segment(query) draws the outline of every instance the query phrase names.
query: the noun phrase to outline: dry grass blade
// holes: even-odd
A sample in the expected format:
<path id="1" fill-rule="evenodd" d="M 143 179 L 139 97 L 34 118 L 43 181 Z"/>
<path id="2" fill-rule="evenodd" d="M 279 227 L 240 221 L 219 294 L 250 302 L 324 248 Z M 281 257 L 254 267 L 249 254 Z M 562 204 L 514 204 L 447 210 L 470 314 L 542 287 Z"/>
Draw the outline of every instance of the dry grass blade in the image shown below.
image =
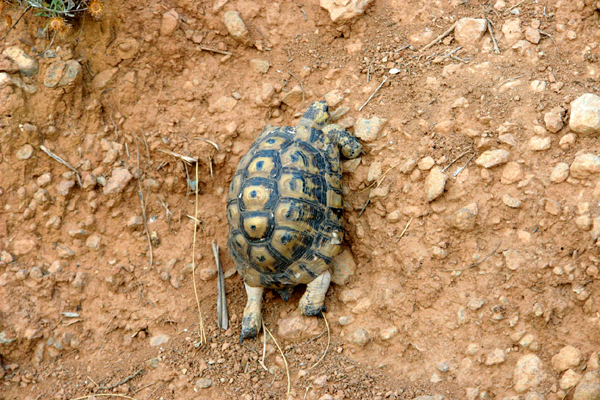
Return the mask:
<path id="1" fill-rule="evenodd" d="M 374 186 L 377 185 L 377 187 L 379 186 L 385 177 L 389 172 L 400 164 L 400 162 L 397 163 L 393 165 L 387 170 L 374 182 L 368 186 L 364 189 L 358 192 L 358 194 L 362 193 L 370 189 Z"/>
<path id="2" fill-rule="evenodd" d="M 216 143 L 208 139 L 200 137 L 198 137 L 194 139 L 201 140 L 214 146 L 217 151 L 220 151 L 220 149 Z"/>
<path id="3" fill-rule="evenodd" d="M 265 371 L 268 371 L 268 369 L 265 364 L 266 353 L 267 335 L 263 328 L 263 346 L 262 357 L 259 361 L 258 359 L 260 365 L 262 366 Z M 264 322 L 262 322 L 263 326 L 264 329 Z"/>
<path id="4" fill-rule="evenodd" d="M 456 178 L 467 166 L 474 157 L 477 154 L 473 153 L 471 156 L 463 166 L 459 168 L 453 173 L 453 177 Z"/>
<path id="5" fill-rule="evenodd" d="M 170 151 L 171 150 L 158 149 L 158 151 L 162 152 L 181 159 L 185 162 L 191 165 L 192 165 L 198 162 L 198 159 L 193 157 L 182 155 L 181 154 Z"/>
<path id="6" fill-rule="evenodd" d="M 327 353 L 330 346 L 331 340 L 331 336 L 330 327 L 327 319 L 325 313 L 322 313 L 326 326 L 327 330 L 327 335 L 328 339 L 326 348 L 324 352 L 317 362 L 309 368 L 308 367 L 309 370 L 314 368 L 321 363 L 321 362 L 325 357 Z"/>
<path id="7" fill-rule="evenodd" d="M 420 52 L 428 49 L 443 39 L 451 33 L 452 33 L 456 26 L 455 22 L 450 28 L 431 42 L 422 48 L 421 48 Z"/>
<path id="8" fill-rule="evenodd" d="M 493 32 L 493 29 L 491 21 L 487 18 L 486 17 L 487 25 L 487 30 L 489 31 L 494 47 L 494 49 L 495 53 L 500 54 L 501 52 L 498 46 L 498 45 L 497 41 Z"/>
<path id="9" fill-rule="evenodd" d="M 115 388 L 128 382 L 133 379 L 144 371 L 145 370 L 141 369 L 139 370 L 133 374 L 125 378 L 121 381 L 115 384 L 107 386 L 98 386 L 99 391 L 100 390 L 110 390 Z"/>
<path id="10" fill-rule="evenodd" d="M 217 312 L 218 318 L 217 322 L 219 329 L 227 330 L 229 326 L 228 325 L 228 313 L 226 301 L 226 297 L 224 275 L 221 263 L 219 257 L 219 246 L 213 242 L 212 245 L 213 254 L 216 262 L 218 276 L 217 279 Z"/>
<path id="11" fill-rule="evenodd" d="M 452 161 L 445 167 L 442 169 L 442 173 L 444 172 L 451 166 L 455 163 L 461 158 L 472 151 L 473 150 L 469 149 L 461 154 Z"/>
<path id="12" fill-rule="evenodd" d="M 466 267 L 463 268 L 449 269 L 443 271 L 445 272 L 463 271 L 465 270 L 473 268 L 478 266 L 490 258 L 497 250 L 500 246 L 502 242 L 501 240 L 500 240 L 493 250 L 485 257 L 481 260 L 474 263 Z"/>
<path id="13" fill-rule="evenodd" d="M 359 109 L 358 111 L 362 111 L 362 110 L 372 99 L 375 95 L 387 81 L 388 77 L 386 75 L 383 80 L 380 84 Z"/>
<path id="14" fill-rule="evenodd" d="M 407 231 L 410 226 L 411 223 L 413 219 L 413 217 L 411 217 L 405 227 L 401 234 L 397 239 L 396 242 L 398 242 L 404 235 Z"/>
<path id="15" fill-rule="evenodd" d="M 231 56 L 232 54 L 233 53 L 221 50 L 205 47 L 200 47 L 201 50 L 204 51 L 220 54 L 224 55 L 228 55 Z"/>
<path id="16" fill-rule="evenodd" d="M 193 285 L 196 303 L 197 305 L 199 317 L 199 330 L 200 340 L 198 346 L 207 344 L 206 334 L 205 332 L 199 298 L 195 275 L 196 266 L 195 261 L 195 255 L 197 231 L 198 223 L 198 185 L 196 185 L 195 192 L 195 215 L 193 236 L 192 257 L 192 267 Z M 196 182 L 198 179 L 198 162 L 196 162 L 195 174 Z"/>
<path id="17" fill-rule="evenodd" d="M 78 181 L 79 186 L 82 187 L 81 177 L 79 172 L 67 162 L 63 159 L 54 153 L 43 145 L 40 145 L 40 149 L 46 153 L 49 156 L 58 162 L 64 165 L 75 173 Z"/>
<path id="18" fill-rule="evenodd" d="M 263 328 L 264 331 L 268 333 L 271 338 L 274 342 L 280 353 L 284 361 L 285 369 L 286 367 L 287 383 L 287 396 L 285 397 L 289 398 L 291 389 L 291 381 L 288 363 L 284 353 L 272 334 L 267 328 L 263 320 L 262 324 Z"/>
<path id="19" fill-rule="evenodd" d="M 138 400 L 134 398 L 129 396 L 118 394 L 102 394 L 94 393 L 96 394 L 92 394 L 72 399 L 70 400 L 80 400 L 92 398 L 97 397 L 114 397 L 123 398 L 131 400 Z"/>

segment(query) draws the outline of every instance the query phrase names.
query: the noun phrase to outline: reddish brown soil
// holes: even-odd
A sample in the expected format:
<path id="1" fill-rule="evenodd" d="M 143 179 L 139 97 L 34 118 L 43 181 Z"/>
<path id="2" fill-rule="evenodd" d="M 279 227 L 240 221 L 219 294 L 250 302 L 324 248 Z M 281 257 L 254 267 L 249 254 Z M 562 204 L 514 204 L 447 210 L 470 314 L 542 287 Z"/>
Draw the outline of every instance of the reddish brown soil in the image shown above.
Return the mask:
<path id="1" fill-rule="evenodd" d="M 0 329 L 7 344 L 0 343 L 0 399 L 72 399 L 95 394 L 117 393 L 139 399 L 285 399 L 287 384 L 284 362 L 271 342 L 267 345 L 266 371 L 261 367 L 262 341 L 237 343 L 246 293 L 237 273 L 225 279 L 232 327 L 223 333 L 216 326 L 216 283 L 211 243 L 219 243 L 225 272 L 235 268 L 226 251 L 226 191 L 238 161 L 265 124 L 294 125 L 303 104 L 285 105 L 280 99 L 302 80 L 307 104 L 336 89 L 342 94 L 351 118 L 388 118 L 380 139 L 364 144 L 367 153 L 354 173 L 345 174 L 348 242 L 358 267 L 346 286 L 331 286 L 326 303 L 332 343 L 323 362 L 309 370 L 325 350 L 327 339 L 279 340 L 289 363 L 292 399 L 411 399 L 424 394 L 462 400 L 470 387 L 490 398 L 517 396 L 512 388 L 514 366 L 521 355 L 534 352 L 543 360 L 544 376 L 536 391 L 553 400 L 563 396 L 550 360 L 565 344 L 577 347 L 584 356 L 577 372 L 600 350 L 598 248 L 588 233 L 573 222 L 580 213 L 598 217 L 598 175 L 583 181 L 549 182 L 550 172 L 559 161 L 570 164 L 580 150 L 600 153 L 597 136 L 580 137 L 569 147 L 558 146 L 568 127 L 553 135 L 551 149 L 534 153 L 527 146 L 535 125 L 544 127 L 544 114 L 559 105 L 565 108 L 583 92 L 598 93 L 598 11 L 591 1 L 523 1 L 517 7 L 523 30 L 537 18 L 546 34 L 531 54 L 516 52 L 502 38 L 501 28 L 517 1 L 508 1 L 505 11 L 494 10 L 487 1 L 436 1 L 380 0 L 351 23 L 334 24 L 317 0 L 273 2 L 258 0 L 139 2 L 106 1 L 103 18 L 73 20 L 71 33 L 51 43 L 50 37 L 35 37 L 44 20 L 28 14 L 0 45 L 0 50 L 15 45 L 34 55 L 50 47 L 63 60 L 74 59 L 84 66 L 79 79 L 67 88 L 45 88 L 44 73 L 54 59 L 38 57 L 40 73 L 24 80 L 38 87 L 35 94 L 3 89 L 1 101 L 11 114 L 0 115 L 0 251 L 7 251 L 15 260 L 0 264 Z M 518 184 L 502 184 L 503 166 L 483 170 L 472 162 L 455 178 L 451 176 L 443 197 L 427 204 L 422 170 L 403 174 L 396 163 L 431 156 L 442 168 L 469 149 L 478 154 L 490 148 L 507 148 L 524 173 Z M 423 52 L 417 50 L 462 17 L 483 17 L 492 20 L 502 54 L 490 51 L 489 33 L 477 47 L 455 53 L 462 61 L 434 58 L 458 47 L 451 37 Z M 79 170 L 109 179 L 114 168 L 126 168 L 135 176 L 121 194 L 106 195 L 101 188 L 73 188 L 59 195 L 61 182 L 75 180 L 71 172 L 38 149 L 42 144 Z M 187 184 L 195 170 L 161 149 L 200 159 L 199 228 L 196 247 L 198 293 L 209 344 L 198 348 L 198 313 L 188 266 L 192 257 L 194 198 Z M 300 287 L 289 302 L 267 293 L 263 310 L 265 322 L 277 338 L 277 322 L 293 313 L 302 292 Z M 226 30 L 221 18 L 226 10 L 239 10 L 255 46 L 239 44 Z M 479 205 L 476 226 L 467 232 L 451 228 L 445 216 L 470 203 Z M 369 197 L 367 174 L 374 161 L 389 170 L 378 187 L 388 189 L 360 212 Z M 140 190 L 144 198 L 149 231 L 155 235 L 152 266 L 144 226 L 127 226 L 132 217 L 141 216 Z M 29 207 L 40 186 L 38 177 L 50 172 L 47 203 Z M 173 34 L 161 34 L 164 13 L 174 9 L 182 19 Z M 272 66 L 264 76 L 251 68 L 250 59 L 267 60 Z M 519 251 L 520 268 L 508 269 L 503 252 Z M 362 348 L 351 337 L 358 328 L 367 330 L 370 341 Z M 495 349 L 503 349 L 507 359 L 492 366 L 485 362 Z M 94 77 L 115 67 L 114 77 L 100 88 Z M 21 161 L 15 154 L 27 143 L 34 147 L 33 157 Z M 389 80 L 362 111 L 357 111 L 386 75 Z M 521 208 L 508 208 L 501 199 L 506 193 L 521 200 Z M 237 99 L 232 111 L 217 110 L 223 96 Z M 502 133 L 511 133 L 517 142 L 512 148 L 498 141 Z M 533 80 L 547 81 L 547 89 L 538 93 L 529 86 Z M 168 342 L 151 347 L 151 338 L 168 334 Z M 467 161 L 467 155 L 447 170 L 450 175 Z M 468 306 L 473 299 L 483 300 L 483 307 L 473 310 Z M 398 334 L 384 341 L 384 331 L 396 327 Z M 210 388 L 200 388 L 198 378 L 211 378 Z M 228 56 L 201 50 L 201 46 L 232 53 Z M 469 102 L 466 107 L 451 107 L 462 96 Z M 547 201 L 557 202 L 558 213 L 548 212 Z M 88 245 L 90 235 L 100 239 L 98 249 Z M 264 84 L 272 85 L 274 92 L 264 99 Z M 118 157 L 105 163 L 111 145 Z M 533 343 L 519 344 L 525 334 L 533 335 Z M 338 323 L 343 316 L 353 317 L 349 326 Z M 433 128 L 448 120 L 449 130 Z M 401 69 L 398 75 L 387 74 L 392 66 Z M 199 137 L 216 142 L 218 150 Z M 399 218 L 385 218 L 397 209 Z M 362 44 L 349 53 L 347 45 Z"/>

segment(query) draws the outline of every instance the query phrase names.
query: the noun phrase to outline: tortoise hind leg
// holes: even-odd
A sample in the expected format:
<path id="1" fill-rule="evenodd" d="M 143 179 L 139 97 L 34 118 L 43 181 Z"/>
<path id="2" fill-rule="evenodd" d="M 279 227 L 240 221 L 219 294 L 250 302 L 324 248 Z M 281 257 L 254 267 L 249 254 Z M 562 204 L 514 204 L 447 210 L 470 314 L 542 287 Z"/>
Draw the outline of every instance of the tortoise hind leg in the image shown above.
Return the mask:
<path id="1" fill-rule="evenodd" d="M 300 300 L 299 307 L 302 314 L 308 316 L 322 316 L 322 312 L 326 311 L 324 304 L 325 297 L 331 280 L 331 275 L 328 270 L 324 272 L 307 285 L 306 291 Z"/>
<path id="2" fill-rule="evenodd" d="M 262 317 L 261 308 L 264 288 L 260 287 L 252 287 L 246 284 L 245 286 L 248 299 L 244 310 L 242 322 L 242 328 L 240 338 L 240 344 L 244 339 L 253 338 L 257 336 L 261 329 Z"/>

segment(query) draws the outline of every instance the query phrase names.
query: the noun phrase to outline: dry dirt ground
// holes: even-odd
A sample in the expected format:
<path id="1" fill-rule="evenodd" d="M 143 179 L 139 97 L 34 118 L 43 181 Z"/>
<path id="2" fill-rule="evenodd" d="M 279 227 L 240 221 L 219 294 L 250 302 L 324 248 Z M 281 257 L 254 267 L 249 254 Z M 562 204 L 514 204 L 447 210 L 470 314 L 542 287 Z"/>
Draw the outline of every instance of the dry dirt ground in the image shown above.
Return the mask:
<path id="1" fill-rule="evenodd" d="M 106 1 L 103 17 L 74 19 L 69 34 L 55 38 L 39 30 L 46 22 L 28 13 L 0 45 L 0 50 L 20 48 L 38 63 L 39 71 L 24 77 L 4 56 L 0 64 L 12 81 L 0 84 L 0 399 L 72 399 L 114 393 L 138 399 L 278 399 L 287 396 L 286 366 L 270 338 L 263 363 L 263 339 L 238 344 L 245 292 L 226 250 L 227 223 L 225 209 L 228 184 L 239 160 L 265 124 L 293 125 L 309 102 L 326 97 L 343 113 L 339 121 L 351 131 L 360 118 L 388 120 L 376 137 L 363 142 L 366 152 L 358 164 L 345 164 L 346 242 L 357 266 L 345 285 L 331 285 L 326 302 L 332 342 L 322 363 L 310 369 L 327 348 L 324 321 L 298 318 L 296 309 L 303 288 L 298 288 L 288 303 L 268 292 L 263 317 L 287 357 L 293 399 L 423 398 L 431 399 L 559 399 L 573 397 L 582 374 L 593 381 L 600 350 L 598 248 L 592 236 L 600 229 L 598 173 L 581 179 L 564 174 L 579 152 L 600 154 L 597 135 L 574 135 L 569 129 L 570 103 L 584 93 L 598 93 L 599 4 L 594 1 L 446 1 L 378 0 L 350 22 L 334 22 L 317 0 Z M 167 151 L 200 159 L 197 250 L 198 295 L 209 343 L 198 347 L 198 314 L 190 269 L 194 222 L 194 168 Z M 489 18 L 500 52 L 496 53 L 491 35 L 458 39 L 453 32 L 426 50 L 420 49 L 463 17 Z M 231 327 L 220 333 L 216 321 L 216 278 L 211 242 L 221 246 Z M 427 203 L 427 179 L 434 164 L 449 177 L 442 196 Z M 250 33 L 241 41 L 231 36 L 223 22 L 226 11 L 238 10 Z M 486 150 L 507 150 L 508 163 L 486 169 L 474 162 Z M 56 76 L 70 59 L 81 66 L 66 84 L 57 83 Z M 43 152 L 41 145 L 70 164 L 82 178 Z M 384 79 L 388 78 L 368 104 L 359 109 Z M 15 21 L 21 10 L 7 6 Z"/>

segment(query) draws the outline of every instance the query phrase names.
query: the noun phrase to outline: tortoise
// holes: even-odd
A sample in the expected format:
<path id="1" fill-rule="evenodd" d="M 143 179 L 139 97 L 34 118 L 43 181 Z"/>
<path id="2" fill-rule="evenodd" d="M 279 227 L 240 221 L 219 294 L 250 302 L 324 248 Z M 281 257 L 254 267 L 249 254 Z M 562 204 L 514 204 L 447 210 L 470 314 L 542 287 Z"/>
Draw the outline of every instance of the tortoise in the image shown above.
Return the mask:
<path id="1" fill-rule="evenodd" d="M 267 125 L 240 161 L 230 185 L 227 206 L 229 227 L 228 248 L 237 270 L 243 278 L 248 299 L 243 315 L 240 341 L 257 336 L 262 324 L 261 306 L 264 289 L 276 289 L 286 302 L 296 285 L 307 284 L 306 290 L 299 303 L 300 312 L 307 316 L 323 316 L 325 296 L 331 280 L 329 269 L 332 258 L 340 253 L 343 236 L 343 212 L 340 153 L 347 158 L 357 158 L 363 149 L 358 140 L 338 125 L 329 124 L 329 108 L 325 101 L 313 102 L 294 127 L 278 127 Z"/>

